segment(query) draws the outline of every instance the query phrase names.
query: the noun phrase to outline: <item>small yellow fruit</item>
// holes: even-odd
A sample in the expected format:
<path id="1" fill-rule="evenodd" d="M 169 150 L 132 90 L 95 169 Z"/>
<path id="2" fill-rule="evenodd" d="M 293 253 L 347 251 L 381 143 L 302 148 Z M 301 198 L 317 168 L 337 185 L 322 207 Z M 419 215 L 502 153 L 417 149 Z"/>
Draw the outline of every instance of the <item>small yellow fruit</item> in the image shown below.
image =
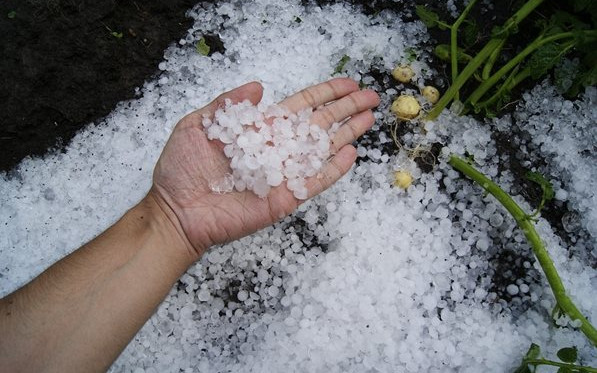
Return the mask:
<path id="1" fill-rule="evenodd" d="M 421 109 L 420 105 L 414 96 L 408 95 L 401 95 L 392 103 L 391 110 L 399 119 L 405 120 L 409 120 L 417 117 Z"/>
<path id="2" fill-rule="evenodd" d="M 432 104 L 434 104 L 439 100 L 440 96 L 438 89 L 432 86 L 425 86 L 422 90 L 422 95 Z"/>
<path id="3" fill-rule="evenodd" d="M 396 171 L 394 174 L 394 180 L 393 185 L 396 187 L 403 188 L 401 189 L 406 189 L 411 185 L 413 180 L 412 176 L 409 172 L 405 171 Z"/>
<path id="4" fill-rule="evenodd" d="M 414 71 L 408 66 L 397 66 L 392 72 L 392 76 L 397 80 L 402 83 L 406 83 L 410 82 L 415 75 Z"/>

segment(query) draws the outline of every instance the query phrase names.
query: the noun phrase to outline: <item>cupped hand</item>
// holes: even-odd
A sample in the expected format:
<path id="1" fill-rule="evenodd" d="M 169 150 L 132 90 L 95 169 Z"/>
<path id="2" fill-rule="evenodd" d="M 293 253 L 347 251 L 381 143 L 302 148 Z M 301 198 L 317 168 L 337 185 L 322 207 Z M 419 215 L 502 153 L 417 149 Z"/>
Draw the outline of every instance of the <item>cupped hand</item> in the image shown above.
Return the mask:
<path id="1" fill-rule="evenodd" d="M 248 235 L 281 219 L 294 211 L 302 201 L 295 198 L 292 192 L 287 189 L 284 183 L 272 189 L 266 198 L 261 198 L 249 191 L 216 194 L 209 188 L 210 181 L 223 179 L 231 171 L 221 142 L 208 140 L 202 125 L 203 115 L 212 117 L 217 109 L 224 106 L 224 100 L 229 99 L 234 103 L 248 99 L 255 105 L 261 100 L 263 89 L 259 83 L 251 82 L 221 95 L 208 105 L 184 117 L 175 127 L 154 170 L 153 186 L 148 196 L 156 202 L 172 223 L 193 257 L 198 258 L 212 245 L 227 242 Z M 279 103 L 294 113 L 307 108 L 315 109 L 311 121 L 327 130 L 333 123 L 348 119 L 332 137 L 331 150 L 333 156 L 317 176 L 306 180 L 309 198 L 320 193 L 329 187 L 350 169 L 356 158 L 356 149 L 350 144 L 372 126 L 374 119 L 371 109 L 379 104 L 379 96 L 373 90 L 359 90 L 357 82 L 346 78 L 338 78 L 304 89 Z"/>

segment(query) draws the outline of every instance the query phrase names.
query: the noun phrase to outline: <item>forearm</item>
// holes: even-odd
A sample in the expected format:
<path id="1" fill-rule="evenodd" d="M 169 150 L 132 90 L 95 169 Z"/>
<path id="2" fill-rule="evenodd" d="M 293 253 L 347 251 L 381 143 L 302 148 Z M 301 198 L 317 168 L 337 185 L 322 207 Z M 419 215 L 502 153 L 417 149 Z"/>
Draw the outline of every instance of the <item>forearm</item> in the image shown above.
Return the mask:
<path id="1" fill-rule="evenodd" d="M 32 282 L 0 301 L 0 371 L 33 371 L 88 372 L 106 369 L 150 316 L 178 278 L 194 260 L 185 247 L 185 243 L 152 198 L 148 197 L 128 212 L 112 227 L 92 241 L 52 266 Z"/>

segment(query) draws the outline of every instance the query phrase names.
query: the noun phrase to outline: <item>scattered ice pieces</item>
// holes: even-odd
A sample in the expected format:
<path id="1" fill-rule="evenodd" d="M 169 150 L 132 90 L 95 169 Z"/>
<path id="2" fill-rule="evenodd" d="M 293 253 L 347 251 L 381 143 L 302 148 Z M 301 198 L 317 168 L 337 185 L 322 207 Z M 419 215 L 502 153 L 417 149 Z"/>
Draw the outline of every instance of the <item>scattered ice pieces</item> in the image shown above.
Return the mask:
<path id="1" fill-rule="evenodd" d="M 383 93 L 380 110 L 376 111 L 378 143 L 358 142 L 359 165 L 329 191 L 306 203 L 294 215 L 242 239 L 212 249 L 181 278 L 109 372 L 291 372 L 298 371 L 355 372 L 378 371 L 423 372 L 513 372 L 532 341 L 553 357 L 560 347 L 576 345 L 584 364 L 596 365 L 597 354 L 583 334 L 570 328 L 543 328 L 554 302 L 522 233 L 505 210 L 441 160 L 449 152 L 470 153 L 484 172 L 515 195 L 511 173 L 498 171 L 505 160 L 497 156 L 489 125 L 499 126 L 525 158 L 536 154 L 550 164 L 537 170 L 554 182 L 554 189 L 568 192 L 565 201 L 552 201 L 567 211 L 561 221 L 576 245 L 560 239 L 541 216 L 536 224 L 572 297 L 591 320 L 596 320 L 594 267 L 597 209 L 594 143 L 597 90 L 589 87 L 583 99 L 568 103 L 547 88 L 531 92 L 516 114 L 519 128 L 507 117 L 483 123 L 466 116 L 456 117 L 445 111 L 436 122 L 429 122 L 419 134 L 406 134 L 404 146 L 441 142 L 443 147 L 432 172 L 421 172 L 403 150 L 397 155 L 369 151 L 390 146 L 391 138 L 380 127 L 397 92 L 376 83 L 366 72 L 373 67 L 390 69 L 412 47 L 428 38 L 422 22 L 404 22 L 388 10 L 368 17 L 344 1 L 322 6 L 260 0 L 256 1 L 201 3 L 189 13 L 196 21 L 181 44 L 170 47 L 160 68 L 169 80 L 164 86 L 150 80 L 138 91 L 139 97 L 120 106 L 100 126 L 90 126 L 77 135 L 65 152 L 25 160 L 14 177 L 5 176 L 0 185 L 0 290 L 5 296 L 100 231 L 142 197 L 151 184 L 151 170 L 172 127 L 181 116 L 212 98 L 213 93 L 238 85 L 248 78 L 263 81 L 271 100 L 328 77 L 339 55 L 354 55 L 348 76 L 363 72 L 362 82 Z M 226 44 L 226 52 L 202 58 L 192 48 L 199 35 L 217 33 Z M 273 127 L 259 122 L 239 140 L 253 151 L 261 146 L 254 132 L 259 131 L 275 145 Z M 396 193 L 390 182 L 393 171 L 404 166 L 416 180 L 407 193 Z M 278 170 L 290 153 L 283 142 L 279 153 L 256 159 Z M 284 108 L 272 107 L 265 117 L 284 117 Z M 231 159 L 235 151 L 234 140 L 223 149 Z M 516 296 L 508 296 L 507 284 L 519 287 Z M 235 180 L 234 188 L 244 190 L 246 181 Z M 244 126 L 235 126 L 233 139 L 242 134 Z M 533 210 L 520 195 L 518 200 L 528 212 Z M 293 128 L 282 118 L 284 134 Z M 267 185 L 275 184 L 276 177 L 270 175 Z M 525 142 L 514 133 L 527 133 Z M 542 164 L 530 157 L 529 165 Z M 133 173 L 132 164 L 144 169 Z M 428 59 L 423 54 L 415 63 Z M 253 121 L 249 114 L 242 121 Z"/>
<path id="2" fill-rule="evenodd" d="M 330 138 L 338 129 L 340 124 L 334 123 L 328 132 L 316 125 L 310 123 L 312 109 L 303 110 L 298 113 L 292 113 L 282 106 L 274 105 L 266 106 L 262 104 L 255 106 L 248 99 L 235 105 L 228 99 L 224 108 L 217 110 L 213 119 L 205 117 L 203 123 L 210 140 L 218 139 L 225 144 L 224 153 L 231 161 L 232 174 L 227 174 L 224 179 L 210 182 L 210 189 L 217 193 L 231 192 L 235 187 L 239 192 L 247 189 L 262 197 L 266 197 L 272 187 L 278 186 L 287 179 L 287 186 L 297 199 L 307 199 L 308 191 L 305 185 L 305 179 L 316 175 L 330 155 Z"/>
<path id="3" fill-rule="evenodd" d="M 209 186 L 212 192 L 220 194 L 227 193 L 231 192 L 234 187 L 234 179 L 231 174 L 227 173 L 221 178 L 209 181 Z"/>

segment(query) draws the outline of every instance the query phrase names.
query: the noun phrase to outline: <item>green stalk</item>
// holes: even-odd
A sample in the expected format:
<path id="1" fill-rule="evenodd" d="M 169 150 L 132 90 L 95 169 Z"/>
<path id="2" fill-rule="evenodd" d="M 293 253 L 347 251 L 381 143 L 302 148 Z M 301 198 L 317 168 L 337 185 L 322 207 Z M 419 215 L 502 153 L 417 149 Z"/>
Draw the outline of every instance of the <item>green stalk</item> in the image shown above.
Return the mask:
<path id="1" fill-rule="evenodd" d="M 539 365 L 548 365 L 563 368 L 567 368 L 579 372 L 597 373 L 597 369 L 589 366 L 581 366 L 569 363 L 562 363 L 544 359 L 526 359 L 522 361 L 527 364 L 536 366 Z"/>
<path id="2" fill-rule="evenodd" d="M 451 38 L 451 65 L 452 81 L 455 81 L 458 76 L 458 45 L 457 41 L 458 37 L 458 29 L 462 23 L 465 19 L 477 0 L 471 0 L 464 10 L 458 18 L 450 28 Z M 457 88 L 455 95 L 455 99 L 459 101 L 459 91 Z"/>
<path id="3" fill-rule="evenodd" d="M 520 65 L 517 65 L 503 83 L 497 91 L 490 98 L 483 102 L 474 105 L 474 107 L 477 112 L 494 104 L 504 93 L 510 91 L 519 84 L 526 79 L 531 76 L 531 68 L 528 66 L 521 71 L 517 73 L 517 71 Z M 564 49 L 559 55 L 559 57 L 563 57 L 566 53 L 576 45 L 573 40 L 566 45 Z M 536 212 L 532 216 L 537 215 L 543 206 L 543 201 L 542 201 Z"/>
<path id="4" fill-rule="evenodd" d="M 475 72 L 478 68 L 494 49 L 498 46 L 501 41 L 500 39 L 491 39 L 486 45 L 467 65 L 448 89 L 425 118 L 427 120 L 435 120 L 443 110 L 455 97 L 459 90 Z"/>
<path id="5" fill-rule="evenodd" d="M 546 37 L 540 36 L 536 39 L 494 74 L 477 87 L 477 88 L 468 98 L 467 103 L 473 106 L 481 99 L 486 92 L 490 89 L 507 73 L 516 66 L 522 62 L 522 60 L 542 46 L 548 43 L 567 38 L 572 38 L 576 35 L 572 32 L 565 32 Z M 590 30 L 582 32 L 587 36 L 597 36 L 597 30 Z"/>
<path id="6" fill-rule="evenodd" d="M 530 76 L 531 72 L 529 66 L 519 73 L 517 73 L 518 66 L 512 70 L 512 71 L 500 88 L 489 99 L 474 106 L 476 112 L 477 112 L 494 104 L 504 93 L 509 91 L 523 80 Z"/>
<path id="7" fill-rule="evenodd" d="M 450 87 L 434 107 L 428 114 L 426 120 L 432 120 L 438 117 L 443 110 L 453 99 L 460 89 L 476 71 L 479 67 L 503 41 L 503 38 L 492 38 L 485 46 L 467 65 L 459 76 L 452 83 Z M 544 0 L 528 0 L 505 24 L 503 31 L 505 35 L 514 27 L 531 13 L 535 8 L 541 4 Z"/>
<path id="8" fill-rule="evenodd" d="M 500 45 L 492 52 L 484 66 L 482 71 L 482 75 L 481 76 L 482 80 L 486 80 L 490 77 L 491 71 L 500 54 L 501 51 L 505 43 L 505 39 L 503 39 L 501 45 Z"/>
<path id="9" fill-rule="evenodd" d="M 468 163 L 463 159 L 455 155 L 451 155 L 448 163 L 457 170 L 461 172 L 483 187 L 483 189 L 494 196 L 506 209 L 512 216 L 524 234 L 542 268 L 559 307 L 573 320 L 580 320 L 581 324 L 580 329 L 591 342 L 595 346 L 597 346 L 597 331 L 591 324 L 582 314 L 567 294 L 560 277 L 542 241 L 534 227 L 531 220 L 528 216 L 509 195 L 505 192 L 496 184 Z"/>
<path id="10" fill-rule="evenodd" d="M 440 26 L 440 30 L 443 26 L 444 29 L 450 29 L 452 26 L 439 20 L 435 21 L 437 22 L 438 26 Z"/>

